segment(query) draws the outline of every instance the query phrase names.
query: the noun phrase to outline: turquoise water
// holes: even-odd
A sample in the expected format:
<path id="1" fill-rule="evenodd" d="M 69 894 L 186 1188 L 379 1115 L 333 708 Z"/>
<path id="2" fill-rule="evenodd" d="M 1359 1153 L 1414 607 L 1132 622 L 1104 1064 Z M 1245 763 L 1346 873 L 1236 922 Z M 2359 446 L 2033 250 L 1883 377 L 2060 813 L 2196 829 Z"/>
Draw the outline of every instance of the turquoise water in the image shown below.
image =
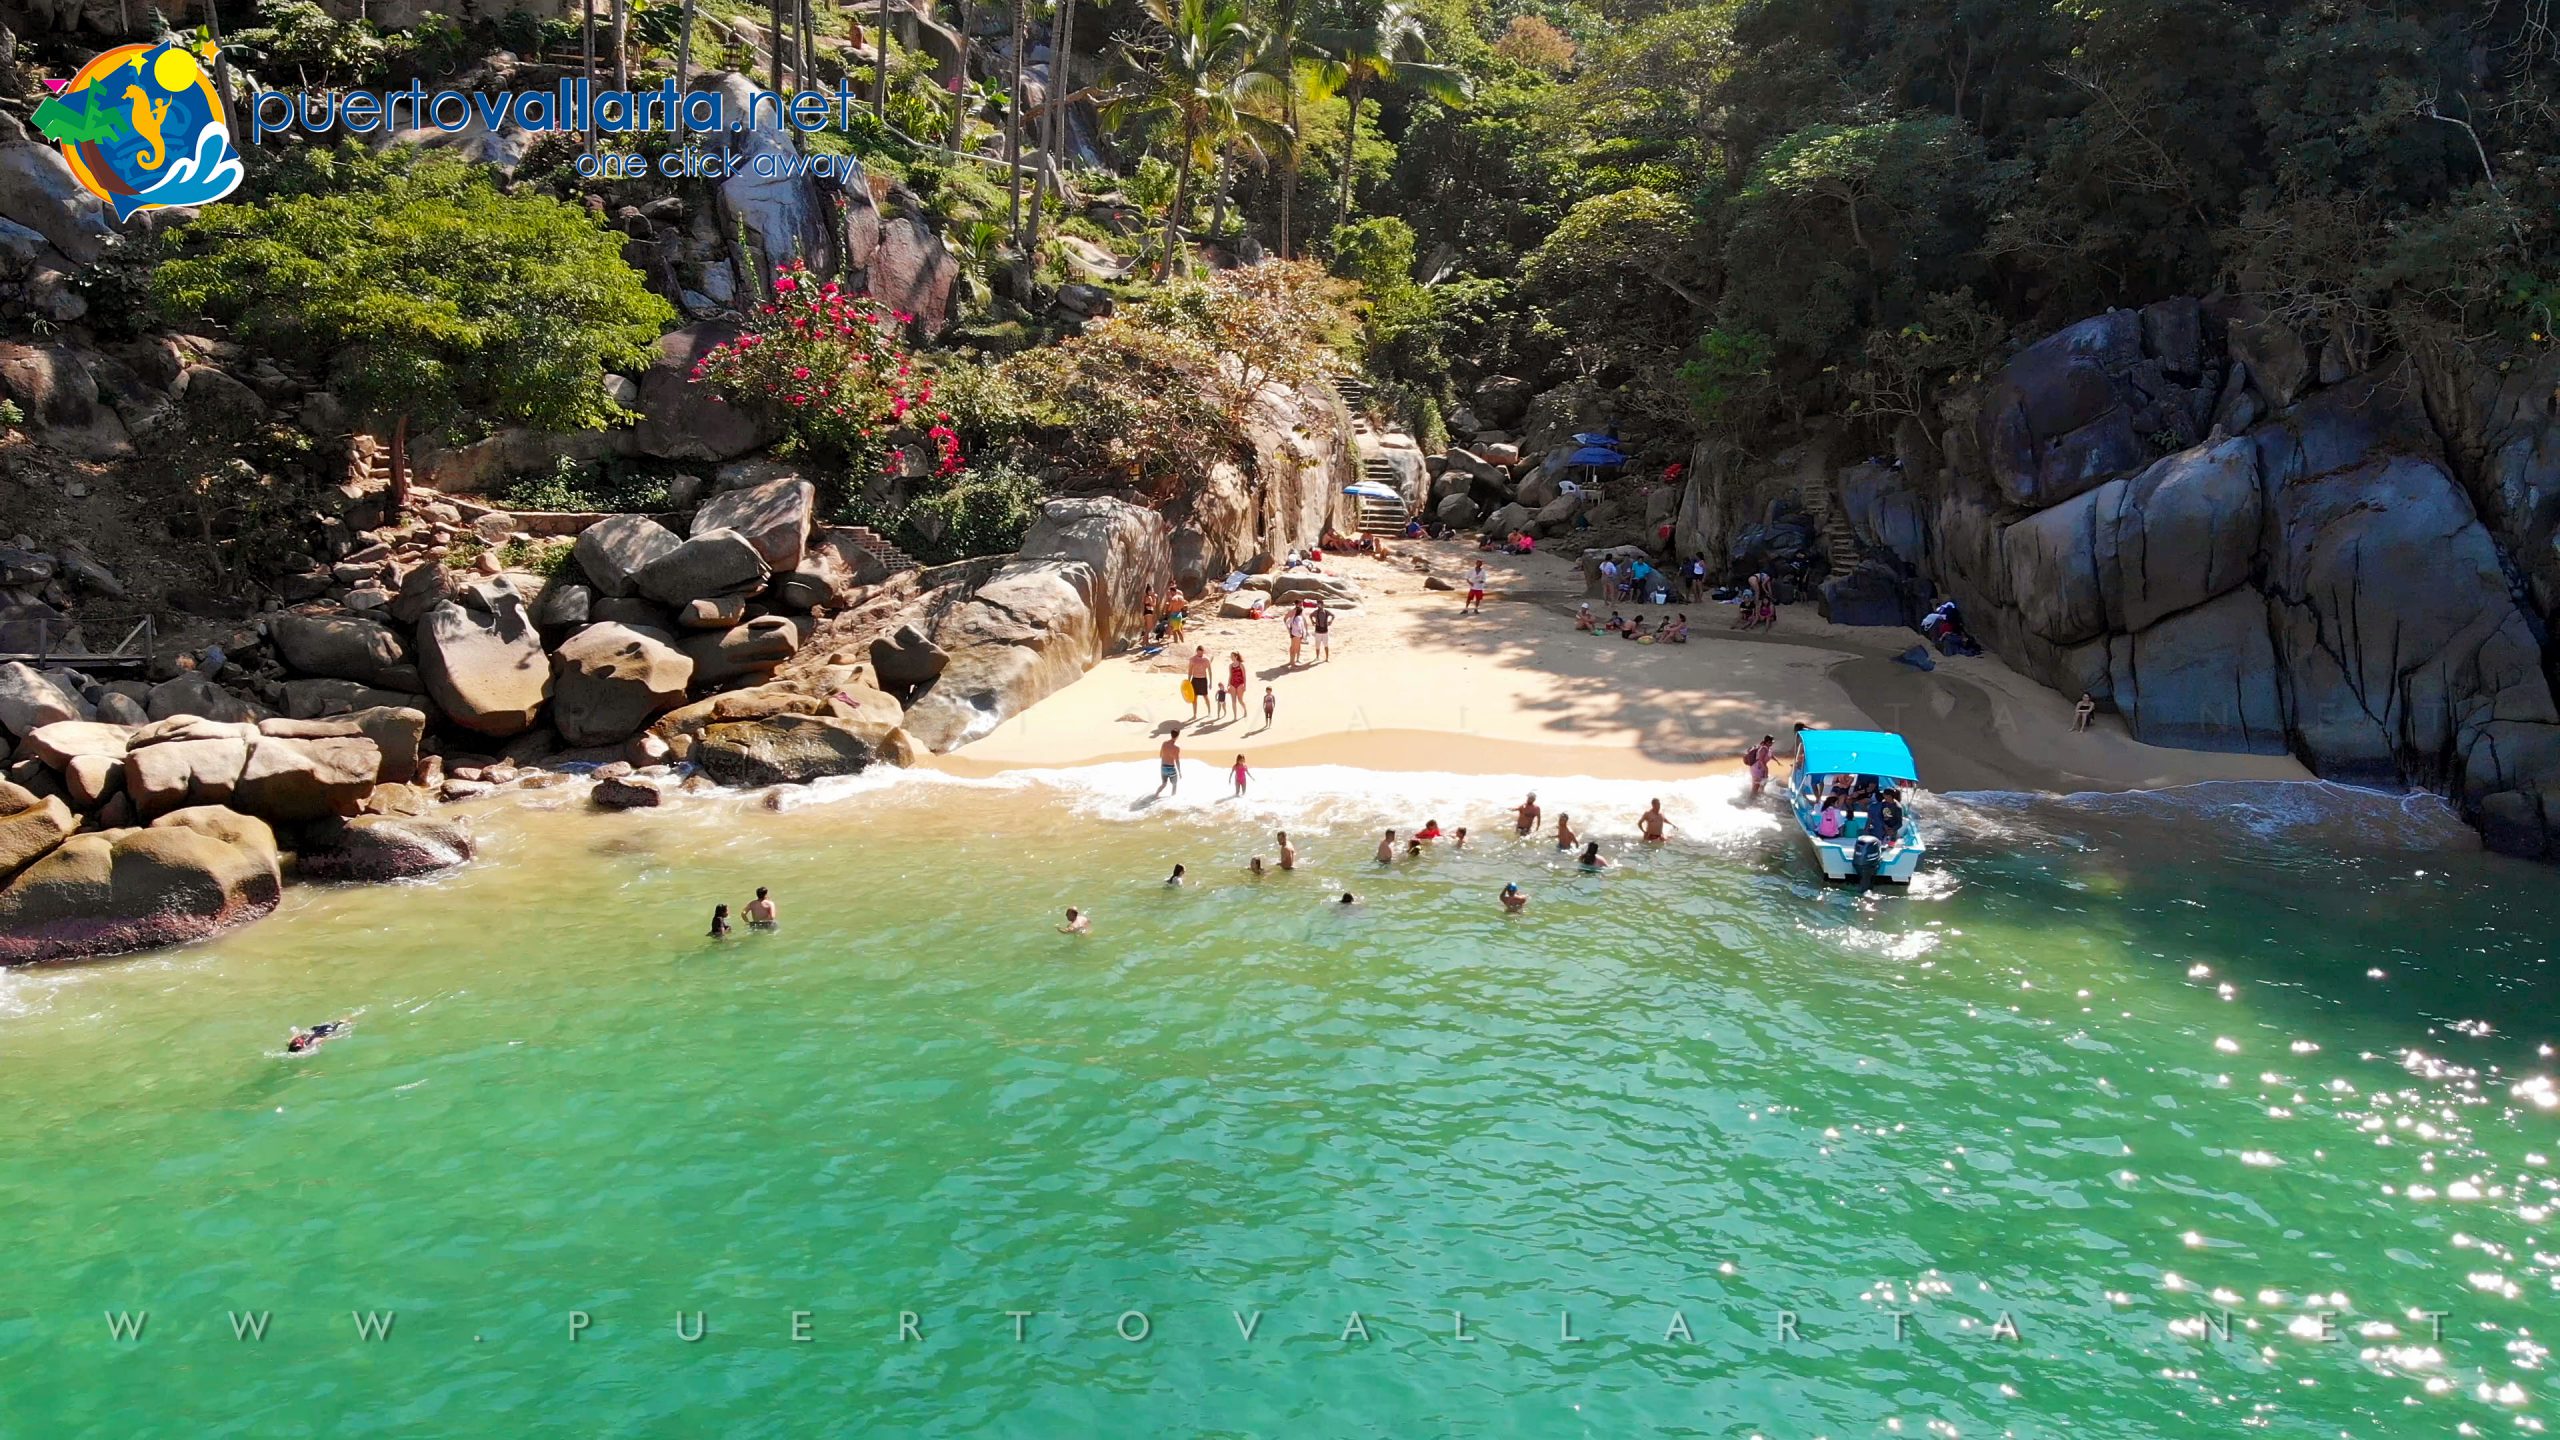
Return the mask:
<path id="1" fill-rule="evenodd" d="M 1685 837 L 1649 854 L 1626 843 L 1648 786 L 1536 781 L 1625 863 L 1593 877 L 1507 835 L 1508 782 L 1268 771 L 1257 799 L 1133 807 L 1152 766 L 1003 786 L 912 779 L 780 813 L 728 798 L 627 818 L 515 805 L 480 811 L 485 860 L 430 885 L 295 892 L 282 915 L 210 946 L 138 960 L 0 976 L 0 1156 L 11 1265 L 0 1305 L 0 1432 L 13 1435 L 539 1434 L 1853 1436 L 2514 1435 L 2549 1420 L 2555 1131 L 2551 873 L 2452 850 L 2440 816 L 2311 786 L 2141 801 L 1942 803 L 1937 874 L 1915 893 L 1868 901 L 1819 885 L 1772 816 L 1734 809 L 1720 780 L 1669 795 Z M 1501 836 L 1378 874 L 1373 827 L 1430 813 Z M 711 900 L 741 904 L 760 883 L 785 905 L 780 934 L 700 938 Z M 1286 822 L 1307 854 L 1301 873 L 1249 881 L 1240 867 Z M 280 1054 L 286 1026 L 347 1013 L 355 1030 L 310 1058 Z M 1090 937 L 1052 929 L 1065 904 L 1096 912 Z M 1509 879 L 1535 896 L 1522 918 L 1493 903 Z"/>

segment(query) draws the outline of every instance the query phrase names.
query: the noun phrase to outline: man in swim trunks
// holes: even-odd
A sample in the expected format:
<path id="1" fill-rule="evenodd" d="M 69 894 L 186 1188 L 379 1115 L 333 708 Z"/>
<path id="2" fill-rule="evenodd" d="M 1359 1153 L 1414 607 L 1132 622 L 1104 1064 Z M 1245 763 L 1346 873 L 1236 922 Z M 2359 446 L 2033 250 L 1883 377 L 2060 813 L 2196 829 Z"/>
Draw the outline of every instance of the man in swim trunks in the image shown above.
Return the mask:
<path id="1" fill-rule="evenodd" d="M 1483 562 L 1479 559 L 1469 573 L 1466 599 L 1461 613 L 1480 612 L 1486 592 L 1487 570 Z"/>
<path id="2" fill-rule="evenodd" d="M 772 930 L 778 928 L 778 915 L 776 907 L 765 887 L 757 887 L 755 899 L 746 906 L 743 913 L 744 919 L 751 929 Z"/>
<path id="3" fill-rule="evenodd" d="M 1526 837 L 1534 832 L 1540 821 L 1542 812 L 1536 801 L 1535 793 L 1531 792 L 1515 813 L 1515 833 L 1521 837 Z"/>
<path id="4" fill-rule="evenodd" d="M 1276 838 L 1279 848 L 1278 866 L 1282 870 L 1287 871 L 1296 869 L 1297 851 L 1286 832 L 1277 832 Z"/>
<path id="5" fill-rule="evenodd" d="M 1170 732 L 1160 748 L 1160 782 L 1156 795 L 1161 796 L 1169 789 L 1178 795 L 1181 753 L 1178 741 L 1181 729 L 1178 725 Z"/>
<path id="6" fill-rule="evenodd" d="M 1663 813 L 1660 801 L 1657 797 L 1651 803 L 1649 809 L 1640 816 L 1638 822 L 1641 835 L 1646 842 L 1658 844 L 1665 842 L 1667 830 L 1676 828 Z"/>
<path id="7" fill-rule="evenodd" d="M 1320 598 L 1314 613 L 1312 625 L 1314 633 L 1315 659 L 1322 662 L 1329 659 L 1330 634 L 1335 618 L 1334 614 Z"/>
<path id="8" fill-rule="evenodd" d="M 1194 654 L 1189 658 L 1187 673 L 1189 682 L 1193 719 L 1198 717 L 1201 705 L 1212 698 L 1211 677 L 1212 663 L 1204 646 L 1195 646 Z"/>

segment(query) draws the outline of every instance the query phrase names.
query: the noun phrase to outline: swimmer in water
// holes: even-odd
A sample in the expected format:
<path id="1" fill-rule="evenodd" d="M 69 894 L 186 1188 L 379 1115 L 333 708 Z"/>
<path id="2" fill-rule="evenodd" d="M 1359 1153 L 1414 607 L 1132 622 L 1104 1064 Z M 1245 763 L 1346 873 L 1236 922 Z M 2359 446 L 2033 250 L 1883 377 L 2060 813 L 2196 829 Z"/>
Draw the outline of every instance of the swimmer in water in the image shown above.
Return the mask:
<path id="1" fill-rule="evenodd" d="M 1248 874 L 1256 878 L 1260 878 L 1266 874 L 1263 858 L 1257 855 L 1250 859 L 1248 867 Z"/>
<path id="2" fill-rule="evenodd" d="M 1515 813 L 1516 834 L 1524 838 L 1535 831 L 1541 816 L 1535 793 L 1531 792 Z"/>
<path id="3" fill-rule="evenodd" d="M 1075 907 L 1066 908 L 1064 922 L 1057 927 L 1060 933 L 1079 935 L 1090 933 L 1091 927 L 1090 917 Z"/>
<path id="4" fill-rule="evenodd" d="M 1293 871 L 1296 867 L 1297 851 L 1286 832 L 1277 832 L 1276 838 L 1279 847 L 1278 868 L 1284 871 Z"/>
<path id="5" fill-rule="evenodd" d="M 1341 893 L 1338 903 L 1339 906 L 1348 907 L 1358 903 L 1358 897 L 1350 891 Z"/>
<path id="6" fill-rule="evenodd" d="M 751 930 L 773 930 L 778 928 L 778 911 L 766 887 L 758 887 L 754 899 L 744 908 L 744 917 Z"/>
<path id="7" fill-rule="evenodd" d="M 1570 852 L 1579 841 L 1579 837 L 1570 825 L 1569 815 L 1559 814 L 1555 840 L 1557 850 Z"/>
<path id="8" fill-rule="evenodd" d="M 346 1030 L 351 1023 L 347 1018 L 332 1022 L 325 1022 L 303 1029 L 295 1029 L 286 1047 L 288 1053 L 307 1053 L 316 1049 L 328 1039 Z"/>
<path id="9" fill-rule="evenodd" d="M 725 904 L 718 904 L 715 908 L 708 934 L 709 938 L 726 938 L 731 932 L 731 926 L 729 922 L 729 907 Z"/>
<path id="10" fill-rule="evenodd" d="M 1396 857 L 1396 833 L 1390 830 L 1385 832 L 1384 837 L 1375 855 L 1376 862 L 1382 865 L 1392 865 Z"/>
<path id="11" fill-rule="evenodd" d="M 1187 872 L 1185 866 L 1177 863 L 1164 883 L 1168 887 L 1179 887 L 1184 884 Z"/>
<path id="12" fill-rule="evenodd" d="M 1453 851 L 1462 851 L 1466 845 L 1469 832 L 1467 827 L 1459 827 L 1453 833 L 1452 845 Z"/>
<path id="13" fill-rule="evenodd" d="M 1640 816 L 1638 822 L 1641 835 L 1647 843 L 1658 844 L 1666 841 L 1666 831 L 1677 829 L 1663 813 L 1660 799 L 1651 800 L 1650 808 Z"/>
<path id="14" fill-rule="evenodd" d="M 1516 883 L 1506 884 L 1500 896 L 1501 904 L 1507 913 L 1516 914 L 1523 912 L 1528 907 L 1529 899 Z"/>
<path id="15" fill-rule="evenodd" d="M 1588 844 L 1578 862 L 1581 868 L 1587 871 L 1597 871 L 1608 867 L 1613 863 L 1601 855 L 1598 842 L 1594 841 Z"/>

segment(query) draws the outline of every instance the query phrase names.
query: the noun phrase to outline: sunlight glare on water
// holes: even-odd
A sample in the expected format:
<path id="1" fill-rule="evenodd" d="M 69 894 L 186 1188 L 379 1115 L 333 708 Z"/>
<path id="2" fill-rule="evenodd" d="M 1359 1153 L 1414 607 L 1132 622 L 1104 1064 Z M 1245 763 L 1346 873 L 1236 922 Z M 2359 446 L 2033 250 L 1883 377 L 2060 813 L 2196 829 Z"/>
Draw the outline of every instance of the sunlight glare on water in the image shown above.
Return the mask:
<path id="1" fill-rule="evenodd" d="M 1819 883 L 1775 809 L 1740 807 L 1730 778 L 1664 784 L 1268 770 L 1241 801 L 1197 772 L 1178 800 L 1146 804 L 1151 764 L 965 782 L 915 774 L 829 783 L 772 810 L 740 796 L 600 817 L 555 793 L 477 808 L 482 861 L 418 885 L 292 891 L 283 914 L 201 948 L 0 977 L 0 1049 L 18 1096 L 0 1122 L 12 1267 L 0 1318 L 6 1433 L 478 1433 L 483 1416 L 550 1433 L 771 1434 L 784 1413 L 864 1435 L 1257 1434 L 2378 1436 L 2533 1433 L 2548 1417 L 2556 1090 L 2548 951 L 2560 899 L 2543 872 L 2448 848 L 2432 816 L 2300 786 L 2227 823 L 2212 797 L 1939 797 L 1924 883 L 1872 899 Z M 1527 789 L 1620 862 L 1597 876 L 1508 824 Z M 704 939 L 709 908 L 768 885 L 785 907 L 780 933 Z M 1370 860 L 1381 831 L 1435 819 L 1474 838 L 1386 872 Z M 280 1054 L 288 1025 L 348 1014 L 355 1030 L 308 1058 Z M 1680 831 L 1666 847 L 1634 844 L 1634 817 L 1658 795 Z M 1298 873 L 1247 878 L 1285 827 L 1304 854 Z M 397 1313 L 388 1338 L 360 1339 L 356 1314 Z M 1054 930 L 1068 904 L 1094 913 L 1090 937 Z M 149 1314 L 137 1338 L 113 1337 L 107 1314 Z M 1534 899 L 1514 918 L 1494 898 L 1516 880 Z M 266 1338 L 235 1338 L 234 1313 L 262 1313 Z"/>

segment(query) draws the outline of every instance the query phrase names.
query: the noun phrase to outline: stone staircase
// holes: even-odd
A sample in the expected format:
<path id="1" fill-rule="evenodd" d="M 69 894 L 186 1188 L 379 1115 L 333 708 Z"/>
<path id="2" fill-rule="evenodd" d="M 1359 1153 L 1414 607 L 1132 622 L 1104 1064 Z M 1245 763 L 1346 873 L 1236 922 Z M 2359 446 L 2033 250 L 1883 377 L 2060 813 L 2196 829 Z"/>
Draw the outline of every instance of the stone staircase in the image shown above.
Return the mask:
<path id="1" fill-rule="evenodd" d="M 349 494 L 362 494 L 387 485 L 389 481 L 388 449 L 381 440 L 372 435 L 360 432 L 350 438 L 347 457 L 346 482 Z"/>
<path id="2" fill-rule="evenodd" d="M 1358 450 L 1360 437 L 1376 434 L 1364 409 L 1375 389 L 1356 374 L 1344 373 L 1333 376 L 1331 383 L 1352 417 L 1354 449 Z M 1362 498 L 1358 502 L 1360 534 L 1402 535 L 1411 514 L 1402 502 Z M 1397 489 L 1397 472 L 1384 458 L 1373 453 L 1362 458 L 1360 479 Z"/>
<path id="3" fill-rule="evenodd" d="M 1847 575 L 1859 565 L 1861 551 L 1854 530 L 1837 498 L 1835 483 L 1827 476 L 1819 483 L 1806 486 L 1803 492 L 1833 577 Z"/>
<path id="4" fill-rule="evenodd" d="M 891 574 L 921 569 L 920 563 L 880 534 L 867 526 L 854 525 L 838 527 L 858 545 L 883 563 Z"/>

